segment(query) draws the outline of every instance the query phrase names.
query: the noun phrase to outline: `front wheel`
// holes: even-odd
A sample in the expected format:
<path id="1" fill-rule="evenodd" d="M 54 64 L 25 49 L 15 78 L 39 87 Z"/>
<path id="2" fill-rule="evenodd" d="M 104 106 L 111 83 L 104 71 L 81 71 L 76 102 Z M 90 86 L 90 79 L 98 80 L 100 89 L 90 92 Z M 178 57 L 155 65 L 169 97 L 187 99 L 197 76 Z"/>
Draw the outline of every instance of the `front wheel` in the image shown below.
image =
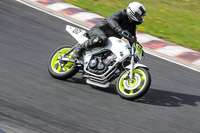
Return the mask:
<path id="1" fill-rule="evenodd" d="M 122 98 L 130 100 L 134 100 L 139 98 L 141 97 L 148 91 L 151 84 L 151 78 L 150 74 L 148 70 L 144 68 L 137 68 L 133 70 L 134 76 L 134 78 L 132 82 L 130 81 L 129 76 L 129 70 L 124 71 L 119 77 L 117 81 L 117 83 L 116 88 L 118 93 Z"/>
<path id="2" fill-rule="evenodd" d="M 67 46 L 63 46 L 55 50 L 52 54 L 49 59 L 48 66 L 48 70 L 51 76 L 55 78 L 63 80 L 69 78 L 73 76 L 78 72 L 79 68 L 79 67 L 76 66 L 75 63 L 69 62 L 58 60 L 59 58 L 59 56 L 63 56 L 65 53 L 71 49 L 71 46 L 65 45 Z M 70 60 L 71 59 L 73 55 L 73 51 L 67 56 Z"/>

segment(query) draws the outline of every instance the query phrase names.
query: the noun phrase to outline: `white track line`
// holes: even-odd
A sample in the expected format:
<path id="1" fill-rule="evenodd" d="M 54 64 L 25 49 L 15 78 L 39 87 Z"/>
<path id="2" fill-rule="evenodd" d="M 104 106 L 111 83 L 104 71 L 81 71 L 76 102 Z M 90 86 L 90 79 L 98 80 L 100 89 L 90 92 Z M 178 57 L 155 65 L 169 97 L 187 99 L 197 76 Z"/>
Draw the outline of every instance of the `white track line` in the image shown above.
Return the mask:
<path id="1" fill-rule="evenodd" d="M 68 22 L 78 26 L 84 29 L 88 30 L 90 29 L 81 25 L 71 21 L 61 17 L 57 15 L 55 15 L 44 10 L 29 4 L 20 0 L 14 0 L 16 1 L 26 5 L 35 9 L 41 11 L 50 15 L 56 17 L 60 19 Z M 157 55 L 147 52 L 147 53 L 160 58 L 173 63 L 180 65 L 187 68 L 191 69 L 195 71 L 200 72 L 200 70 L 193 68 L 177 62 L 171 60 L 158 55 Z"/>

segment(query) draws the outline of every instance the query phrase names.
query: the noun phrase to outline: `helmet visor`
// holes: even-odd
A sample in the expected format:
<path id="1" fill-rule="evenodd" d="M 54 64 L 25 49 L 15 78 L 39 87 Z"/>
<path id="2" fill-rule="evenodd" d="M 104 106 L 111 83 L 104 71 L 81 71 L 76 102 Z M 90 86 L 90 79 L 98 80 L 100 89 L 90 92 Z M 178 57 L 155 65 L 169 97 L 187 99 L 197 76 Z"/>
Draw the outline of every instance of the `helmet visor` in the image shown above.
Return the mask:
<path id="1" fill-rule="evenodd" d="M 138 15 L 137 18 L 139 21 L 140 22 L 144 22 L 145 18 L 145 15 L 141 16 L 143 15 Z"/>

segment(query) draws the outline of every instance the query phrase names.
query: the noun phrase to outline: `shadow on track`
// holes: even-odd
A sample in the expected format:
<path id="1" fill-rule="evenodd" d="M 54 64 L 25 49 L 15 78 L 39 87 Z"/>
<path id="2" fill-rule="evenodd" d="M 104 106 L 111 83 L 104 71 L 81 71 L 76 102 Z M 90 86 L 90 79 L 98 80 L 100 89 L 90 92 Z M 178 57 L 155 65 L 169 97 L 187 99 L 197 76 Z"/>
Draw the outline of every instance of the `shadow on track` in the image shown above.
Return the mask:
<path id="1" fill-rule="evenodd" d="M 150 90 L 141 98 L 134 101 L 135 102 L 137 102 L 145 104 L 149 104 L 159 106 L 174 107 L 178 107 L 186 105 L 194 106 L 198 106 L 197 102 L 200 102 L 200 96 L 198 96 L 186 94 L 175 92 L 173 92 L 161 90 L 150 88 Z M 100 88 L 102 87 L 91 86 L 93 89 L 115 95 L 118 95 L 116 90 L 116 86 L 115 84 L 111 84 L 109 88 Z M 85 80 L 84 79 L 76 78 L 71 78 L 71 80 L 67 80 L 67 82 L 70 82 L 78 84 L 86 84 Z"/>
<path id="2" fill-rule="evenodd" d="M 141 103 L 155 105 L 159 106 L 174 107 L 178 107 L 186 105 L 193 106 L 198 106 L 197 102 L 200 102 L 200 96 L 198 96 L 186 94 L 176 92 L 172 92 L 161 90 L 150 88 L 149 92 L 147 92 L 147 94 L 141 98 L 135 101 Z"/>

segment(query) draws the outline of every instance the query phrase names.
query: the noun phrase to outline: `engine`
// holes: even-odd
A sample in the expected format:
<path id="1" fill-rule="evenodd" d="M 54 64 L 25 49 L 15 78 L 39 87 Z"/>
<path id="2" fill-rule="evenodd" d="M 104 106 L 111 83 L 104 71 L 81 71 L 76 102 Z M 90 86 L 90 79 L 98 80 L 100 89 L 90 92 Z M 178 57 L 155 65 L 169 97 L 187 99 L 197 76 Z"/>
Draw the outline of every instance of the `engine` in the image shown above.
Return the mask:
<path id="1" fill-rule="evenodd" d="M 89 71 L 96 74 L 102 74 L 106 72 L 108 70 L 109 66 L 111 66 L 116 62 L 115 60 L 116 56 L 110 51 L 106 51 L 106 52 L 95 55 L 93 55 L 89 63 L 87 68 L 88 70 Z"/>

